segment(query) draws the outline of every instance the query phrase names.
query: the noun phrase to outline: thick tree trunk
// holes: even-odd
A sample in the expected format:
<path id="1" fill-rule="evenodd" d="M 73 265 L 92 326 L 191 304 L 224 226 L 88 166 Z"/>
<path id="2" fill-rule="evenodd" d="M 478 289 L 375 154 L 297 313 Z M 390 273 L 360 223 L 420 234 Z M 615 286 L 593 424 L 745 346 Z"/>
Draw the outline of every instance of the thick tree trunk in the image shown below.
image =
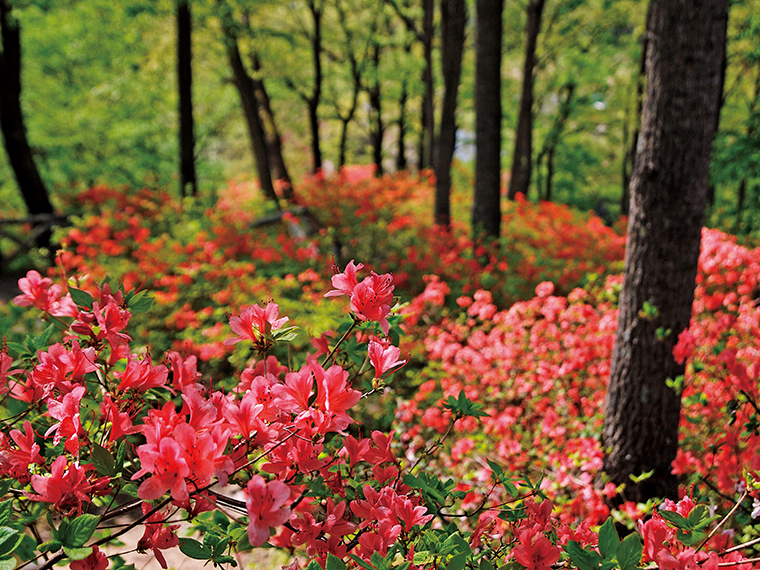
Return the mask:
<path id="1" fill-rule="evenodd" d="M 508 198 L 514 200 L 517 193 L 528 195 L 532 165 L 533 94 L 535 54 L 545 0 L 530 0 L 527 13 L 528 14 L 526 32 L 527 37 L 522 89 L 512 168 L 508 193 Z"/>
<path id="2" fill-rule="evenodd" d="M 604 469 L 615 484 L 626 483 L 625 499 L 640 503 L 655 496 L 677 498 L 677 481 L 670 468 L 677 452 L 680 399 L 665 381 L 683 374 L 684 366 L 676 363 L 671 352 L 680 332 L 689 325 L 696 275 L 712 145 L 719 92 L 721 62 L 725 46 L 725 20 L 727 16 L 727 0 L 651 0 L 646 59 L 647 84 L 640 148 L 631 183 L 631 202 L 624 280 L 603 432 Z M 636 484 L 628 477 L 651 471 L 653 475 Z"/>
<path id="3" fill-rule="evenodd" d="M 227 32 L 227 55 L 233 72 L 234 82 L 240 98 L 247 124 L 261 189 L 265 196 L 276 203 L 279 209 L 279 201 L 274 189 L 272 181 L 268 150 L 263 126 L 258 112 L 258 108 L 254 90 L 253 80 L 248 73 L 241 58 L 236 38 Z"/>
<path id="4" fill-rule="evenodd" d="M 0 29 L 2 36 L 2 52 L 0 56 L 0 125 L 8 158 L 24 202 L 30 214 L 53 214 L 53 209 L 47 191 L 36 165 L 27 137 L 21 105 L 21 51 L 20 28 L 11 13 L 11 6 L 7 0 L 0 0 Z M 38 241 L 39 246 L 46 246 L 49 239 L 49 232 Z"/>
<path id="5" fill-rule="evenodd" d="M 442 65 L 445 91 L 443 101 L 439 136 L 435 146 L 436 150 L 435 162 L 436 190 L 434 217 L 435 223 L 445 228 L 450 228 L 450 205 L 451 165 L 456 143 L 456 116 L 457 97 L 460 80 L 466 16 L 466 0 L 441 0 L 442 54 Z"/>
<path id="6" fill-rule="evenodd" d="M 504 0 L 478 0 L 476 4 L 477 16 L 475 105 L 476 109 L 476 147 L 474 199 L 472 213 L 472 228 L 474 241 L 478 241 L 483 233 L 488 236 L 498 238 L 500 234 L 501 211 L 500 205 L 501 157 L 501 124 L 502 120 L 501 89 L 502 17 Z"/>
<path id="7" fill-rule="evenodd" d="M 194 153 L 195 141 L 192 98 L 192 21 L 189 0 L 179 0 L 177 6 L 177 29 L 178 33 L 177 48 L 177 64 L 179 99 L 179 126 L 180 170 L 180 192 L 183 197 L 189 194 L 193 196 L 197 195 L 197 184 Z"/>

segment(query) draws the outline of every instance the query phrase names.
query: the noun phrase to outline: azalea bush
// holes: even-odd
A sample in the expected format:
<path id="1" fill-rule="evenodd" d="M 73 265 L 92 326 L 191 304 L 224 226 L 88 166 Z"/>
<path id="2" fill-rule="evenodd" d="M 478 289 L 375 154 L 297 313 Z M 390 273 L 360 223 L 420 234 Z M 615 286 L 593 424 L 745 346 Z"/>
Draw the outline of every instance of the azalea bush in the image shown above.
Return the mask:
<path id="1" fill-rule="evenodd" d="M 0 356 L 0 383 L 4 412 L 0 443 L 0 567 L 8 569 L 34 561 L 41 569 L 67 562 L 74 569 L 125 568 L 123 557 L 102 550 L 135 526 L 144 530 L 139 542 L 123 549 L 151 550 L 165 568 L 164 550 L 176 548 L 192 559 L 236 566 L 235 552 L 268 545 L 297 553 L 290 567 L 392 569 L 463 568 L 548 570 L 559 563 L 566 567 L 631 570 L 648 562 L 676 570 L 717 569 L 719 564 L 746 566 L 754 562 L 739 552 L 753 544 L 730 545 L 730 536 L 718 532 L 734 512 L 756 496 L 758 486 L 748 473 L 734 510 L 719 522 L 709 508 L 686 497 L 677 503 L 666 501 L 652 518 L 622 540 L 611 518 L 592 531 L 601 518 L 582 518 L 554 510 L 544 478 L 519 473 L 502 457 L 484 458 L 480 490 L 465 490 L 443 467 L 441 453 L 454 433 L 471 429 L 489 413 L 463 390 L 440 403 L 443 420 L 424 446 L 410 445 L 407 437 L 378 431 L 366 433 L 349 412 L 363 400 L 390 390 L 390 375 L 406 364 L 399 347 L 390 341 L 402 326 L 392 276 L 364 272 L 362 265 L 350 262 L 342 272 L 336 269 L 325 297 L 346 297 L 350 316 L 333 338 L 316 338 L 312 348 L 281 363 L 271 351 L 295 338 L 296 330 L 275 302 L 245 306 L 230 318 L 225 345 L 246 345 L 251 358 L 234 381 L 204 377 L 197 372 L 197 358 L 172 351 L 155 361 L 131 337 L 131 315 L 152 310 L 150 297 L 107 281 L 89 289 L 57 286 L 34 271 L 21 280 L 16 304 L 38 310 L 50 324 L 42 334 L 6 345 Z M 188 520 L 201 536 L 177 536 L 179 522 Z M 130 513 L 130 522 L 113 525 L 113 520 Z M 490 311 L 480 298 L 482 318 Z"/>
<path id="2" fill-rule="evenodd" d="M 398 406 L 397 419 L 404 441 L 412 450 L 423 449 L 433 435 L 446 431 L 450 415 L 440 404 L 463 391 L 471 399 L 482 404 L 489 415 L 478 422 L 470 420 L 459 422 L 438 458 L 438 467 L 458 475 L 460 490 L 480 489 L 491 472 L 483 457 L 503 463 L 510 471 L 545 477 L 541 490 L 560 508 L 562 521 L 585 520 L 591 525 L 601 524 L 610 514 L 609 503 L 623 503 L 614 515 L 629 524 L 652 512 L 653 505 L 639 505 L 626 501 L 625 489 L 604 481 L 601 469 L 604 450 L 599 439 L 604 419 L 604 403 L 616 328 L 622 276 L 612 276 L 592 288 L 575 290 L 567 296 L 559 295 L 550 281 L 538 285 L 535 297 L 499 311 L 489 291 L 479 290 L 471 296 L 457 296 L 458 311 L 447 309 L 452 294 L 445 281 L 430 279 L 424 294 L 410 302 L 408 324 L 418 337 L 419 360 L 428 363 L 415 380 L 415 392 Z M 760 374 L 760 249 L 749 250 L 722 232 L 704 229 L 692 321 L 687 331 L 657 331 L 663 338 L 671 334 L 678 338 L 673 357 L 687 364 L 685 376 L 670 380 L 672 387 L 683 396 L 679 448 L 673 468 L 685 489 L 692 489 L 693 497 L 727 509 L 732 505 L 747 473 L 760 470 L 758 422 L 758 378 Z M 743 533 L 752 528 L 751 503 L 747 498 L 736 523 Z"/>
<path id="3" fill-rule="evenodd" d="M 56 266 L 46 274 L 61 286 L 69 275 L 79 280 L 79 287 L 86 288 L 110 275 L 126 287 L 152 291 L 156 302 L 152 311 L 133 315 L 135 339 L 159 354 L 172 350 L 196 356 L 202 373 L 230 375 L 243 358 L 224 342 L 224 314 L 251 302 L 276 298 L 284 313 L 298 319 L 302 333 L 291 342 L 298 349 L 308 347 L 311 339 L 336 328 L 345 314 L 343 308 L 325 301 L 321 293 L 329 284 L 336 241 L 342 245 L 343 259 L 362 259 L 367 267 L 379 273 L 393 273 L 397 289 L 408 299 L 423 292 L 425 275 L 436 275 L 447 282 L 457 296 L 483 288 L 493 291 L 495 305 L 503 309 L 514 301 L 532 298 L 535 285 L 550 279 L 563 294 L 586 283 L 589 275 L 603 276 L 622 268 L 624 237 L 602 224 L 599 218 L 559 205 L 521 201 L 505 205 L 503 238 L 500 248 L 474 250 L 467 224 L 455 221 L 451 233 L 432 228 L 429 222 L 434 187 L 429 176 L 414 176 L 404 173 L 375 178 L 367 167 L 350 167 L 331 177 L 308 177 L 299 184 L 299 194 L 317 221 L 288 214 L 275 224 L 253 225 L 268 212 L 254 183 L 234 180 L 213 199 L 181 201 L 161 190 L 132 190 L 98 186 L 82 193 L 68 207 L 76 212 L 72 225 L 58 234 L 61 247 Z M 10 340 L 20 340 L 38 324 L 11 309 L 0 305 L 0 317 L 16 325 L 7 329 Z M 463 202 L 462 193 L 453 193 L 454 207 Z M 277 357 L 287 358 L 285 347 L 277 346 Z"/>

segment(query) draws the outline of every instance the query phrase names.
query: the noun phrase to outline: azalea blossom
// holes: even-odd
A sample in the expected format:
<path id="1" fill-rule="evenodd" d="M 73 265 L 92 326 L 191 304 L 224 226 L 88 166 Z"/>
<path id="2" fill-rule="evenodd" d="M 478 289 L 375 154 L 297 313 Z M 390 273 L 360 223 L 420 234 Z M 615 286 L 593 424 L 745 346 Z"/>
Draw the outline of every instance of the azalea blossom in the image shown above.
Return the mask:
<path id="1" fill-rule="evenodd" d="M 549 570 L 553 564 L 559 560 L 560 556 L 560 548 L 552 545 L 548 538 L 529 529 L 525 529 L 520 534 L 520 543 L 513 551 L 515 560 L 526 568 L 526 570 Z"/>
<path id="2" fill-rule="evenodd" d="M 391 345 L 384 347 L 381 343 L 374 340 L 369 340 L 368 350 L 370 361 L 375 369 L 375 379 L 380 379 L 388 371 L 394 368 L 405 364 L 407 360 L 399 360 L 400 350 L 398 347 Z"/>
<path id="3" fill-rule="evenodd" d="M 239 316 L 235 316 L 231 317 L 229 322 L 231 329 L 239 336 L 228 339 L 223 343 L 226 345 L 231 345 L 244 340 L 251 340 L 257 345 L 267 340 L 272 331 L 278 330 L 288 321 L 288 317 L 278 318 L 279 314 L 279 305 L 270 301 L 264 308 L 256 304 L 244 308 Z"/>
<path id="4" fill-rule="evenodd" d="M 261 546 L 266 543 L 269 538 L 271 528 L 278 527 L 287 521 L 292 510 L 284 505 L 290 496 L 290 488 L 284 483 L 278 480 L 267 482 L 259 475 L 254 475 L 248 483 L 246 490 L 247 494 L 246 506 L 249 517 L 248 531 L 249 541 L 252 546 Z"/>

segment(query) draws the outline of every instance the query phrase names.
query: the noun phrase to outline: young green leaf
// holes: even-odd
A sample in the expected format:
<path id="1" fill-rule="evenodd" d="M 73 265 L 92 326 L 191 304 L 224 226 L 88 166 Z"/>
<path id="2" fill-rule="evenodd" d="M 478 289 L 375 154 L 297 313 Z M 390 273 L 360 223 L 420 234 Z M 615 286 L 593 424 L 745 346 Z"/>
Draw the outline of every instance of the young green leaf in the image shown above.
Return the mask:
<path id="1" fill-rule="evenodd" d="M 602 556 L 606 559 L 611 559 L 615 558 L 617 553 L 620 542 L 619 536 L 614 524 L 612 517 L 609 517 L 601 527 L 599 531 L 598 538 L 599 550 Z"/>
<path id="2" fill-rule="evenodd" d="M 79 548 L 83 546 L 91 537 L 95 531 L 101 518 L 92 514 L 83 514 L 71 521 L 69 525 L 68 534 L 68 540 L 62 540 L 65 547 Z"/>
<path id="3" fill-rule="evenodd" d="M 633 570 L 639 564 L 643 550 L 643 546 L 640 535 L 636 533 L 632 533 L 623 539 L 618 547 L 616 556 L 621 570 Z"/>
<path id="4" fill-rule="evenodd" d="M 210 560 L 213 556 L 213 552 L 196 540 L 191 538 L 182 538 L 180 542 L 179 546 L 182 553 L 191 558 L 199 560 Z"/>

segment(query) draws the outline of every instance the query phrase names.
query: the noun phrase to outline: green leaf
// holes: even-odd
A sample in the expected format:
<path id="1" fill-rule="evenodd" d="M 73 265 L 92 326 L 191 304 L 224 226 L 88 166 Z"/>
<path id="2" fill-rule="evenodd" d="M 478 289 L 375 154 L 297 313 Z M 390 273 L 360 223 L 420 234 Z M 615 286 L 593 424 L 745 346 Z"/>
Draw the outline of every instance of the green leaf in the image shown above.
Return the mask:
<path id="1" fill-rule="evenodd" d="M 15 558 L 7 558 L 5 559 L 0 559 L 0 570 L 13 570 L 16 568 L 17 562 Z"/>
<path id="2" fill-rule="evenodd" d="M 24 535 L 17 530 L 6 526 L 0 526 L 0 557 L 5 556 L 13 552 L 23 539 Z"/>
<path id="3" fill-rule="evenodd" d="M 464 552 L 460 552 L 454 556 L 450 559 L 447 565 L 446 570 L 464 570 L 467 561 L 468 553 Z"/>
<path id="4" fill-rule="evenodd" d="M 76 548 L 81 547 L 89 540 L 95 531 L 101 518 L 92 514 L 83 514 L 71 521 L 69 527 L 68 540 L 62 540 L 65 547 L 67 546 Z"/>
<path id="5" fill-rule="evenodd" d="M 126 451 L 127 447 L 126 440 L 122 440 L 118 447 L 116 457 L 115 466 L 115 470 L 117 474 L 122 471 L 126 455 Z"/>
<path id="6" fill-rule="evenodd" d="M 99 474 L 111 477 L 115 477 L 117 473 L 116 470 L 116 463 L 111 453 L 96 442 L 94 442 L 91 457 L 92 462 Z"/>
<path id="7" fill-rule="evenodd" d="M 13 513 L 12 506 L 13 500 L 11 499 L 0 503 L 0 526 L 7 526 L 11 519 Z"/>
<path id="8" fill-rule="evenodd" d="M 51 336 L 55 329 L 55 327 L 51 324 L 39 335 L 32 340 L 35 351 L 40 350 L 49 346 L 49 341 Z"/>
<path id="9" fill-rule="evenodd" d="M 659 513 L 664 519 L 673 524 L 677 527 L 681 529 L 691 529 L 691 526 L 688 520 L 684 517 L 676 512 L 672 511 L 664 510 L 660 510 Z"/>
<path id="10" fill-rule="evenodd" d="M 360 566 L 366 570 L 376 570 L 374 567 L 367 563 L 357 556 L 353 554 L 349 554 L 350 558 Z M 307 570 L 309 570 L 308 567 Z"/>
<path id="11" fill-rule="evenodd" d="M 189 538 L 182 538 L 179 545 L 182 553 L 191 558 L 199 560 L 208 560 L 212 558 L 213 554 L 211 550 L 203 546 L 199 541 Z"/>
<path id="12" fill-rule="evenodd" d="M 654 475 L 654 469 L 647 472 L 645 472 L 637 476 L 630 474 L 629 477 L 634 483 L 639 483 L 650 478 Z"/>
<path id="13" fill-rule="evenodd" d="M 306 570 L 321 570 L 321 566 L 314 560 L 312 560 L 307 567 Z"/>
<path id="14" fill-rule="evenodd" d="M 57 540 L 50 540 L 39 545 L 38 549 L 41 553 L 44 552 L 56 552 L 62 548 L 61 542 Z"/>
<path id="15" fill-rule="evenodd" d="M 495 570 L 493 564 L 487 559 L 486 558 L 482 558 L 480 562 L 479 569 L 480 570 Z"/>
<path id="16" fill-rule="evenodd" d="M 13 480 L 9 479 L 4 480 L 0 481 L 0 498 L 4 497 L 8 492 L 9 492 L 13 485 Z"/>
<path id="17" fill-rule="evenodd" d="M 694 507 L 689 513 L 688 520 L 694 530 L 698 530 L 710 524 L 711 520 L 708 509 L 706 505 L 701 504 Z"/>
<path id="18" fill-rule="evenodd" d="M 616 556 L 621 570 L 633 570 L 640 562 L 643 550 L 643 546 L 640 535 L 636 533 L 632 533 L 623 539 L 618 547 Z"/>
<path id="19" fill-rule="evenodd" d="M 595 552 L 588 550 L 582 548 L 578 542 L 574 541 L 568 541 L 564 548 L 565 552 L 569 555 L 573 563 L 581 570 L 598 570 L 602 561 L 601 556 Z"/>
<path id="20" fill-rule="evenodd" d="M 330 553 L 328 553 L 325 570 L 346 570 L 346 566 L 342 560 Z"/>
<path id="21" fill-rule="evenodd" d="M 8 341 L 6 343 L 7 348 L 13 353 L 19 356 L 33 355 L 33 351 L 31 354 L 24 345 L 20 343 Z"/>
<path id="22" fill-rule="evenodd" d="M 138 293 L 132 298 L 129 300 L 127 306 L 132 313 L 145 313 L 149 311 L 154 302 L 154 297 L 146 289 Z"/>
<path id="23" fill-rule="evenodd" d="M 66 555 L 73 560 L 82 560 L 88 557 L 92 552 L 92 547 L 81 547 L 71 548 L 64 546 L 63 548 Z"/>
<path id="24" fill-rule="evenodd" d="M 619 536 L 614 524 L 612 517 L 609 517 L 602 526 L 599 531 L 598 537 L 599 549 L 602 556 L 606 559 L 613 559 L 616 555 L 620 541 Z"/>
<path id="25" fill-rule="evenodd" d="M 90 294 L 85 291 L 69 286 L 69 292 L 73 301 L 78 307 L 82 307 L 91 310 L 93 306 L 94 298 Z"/>

